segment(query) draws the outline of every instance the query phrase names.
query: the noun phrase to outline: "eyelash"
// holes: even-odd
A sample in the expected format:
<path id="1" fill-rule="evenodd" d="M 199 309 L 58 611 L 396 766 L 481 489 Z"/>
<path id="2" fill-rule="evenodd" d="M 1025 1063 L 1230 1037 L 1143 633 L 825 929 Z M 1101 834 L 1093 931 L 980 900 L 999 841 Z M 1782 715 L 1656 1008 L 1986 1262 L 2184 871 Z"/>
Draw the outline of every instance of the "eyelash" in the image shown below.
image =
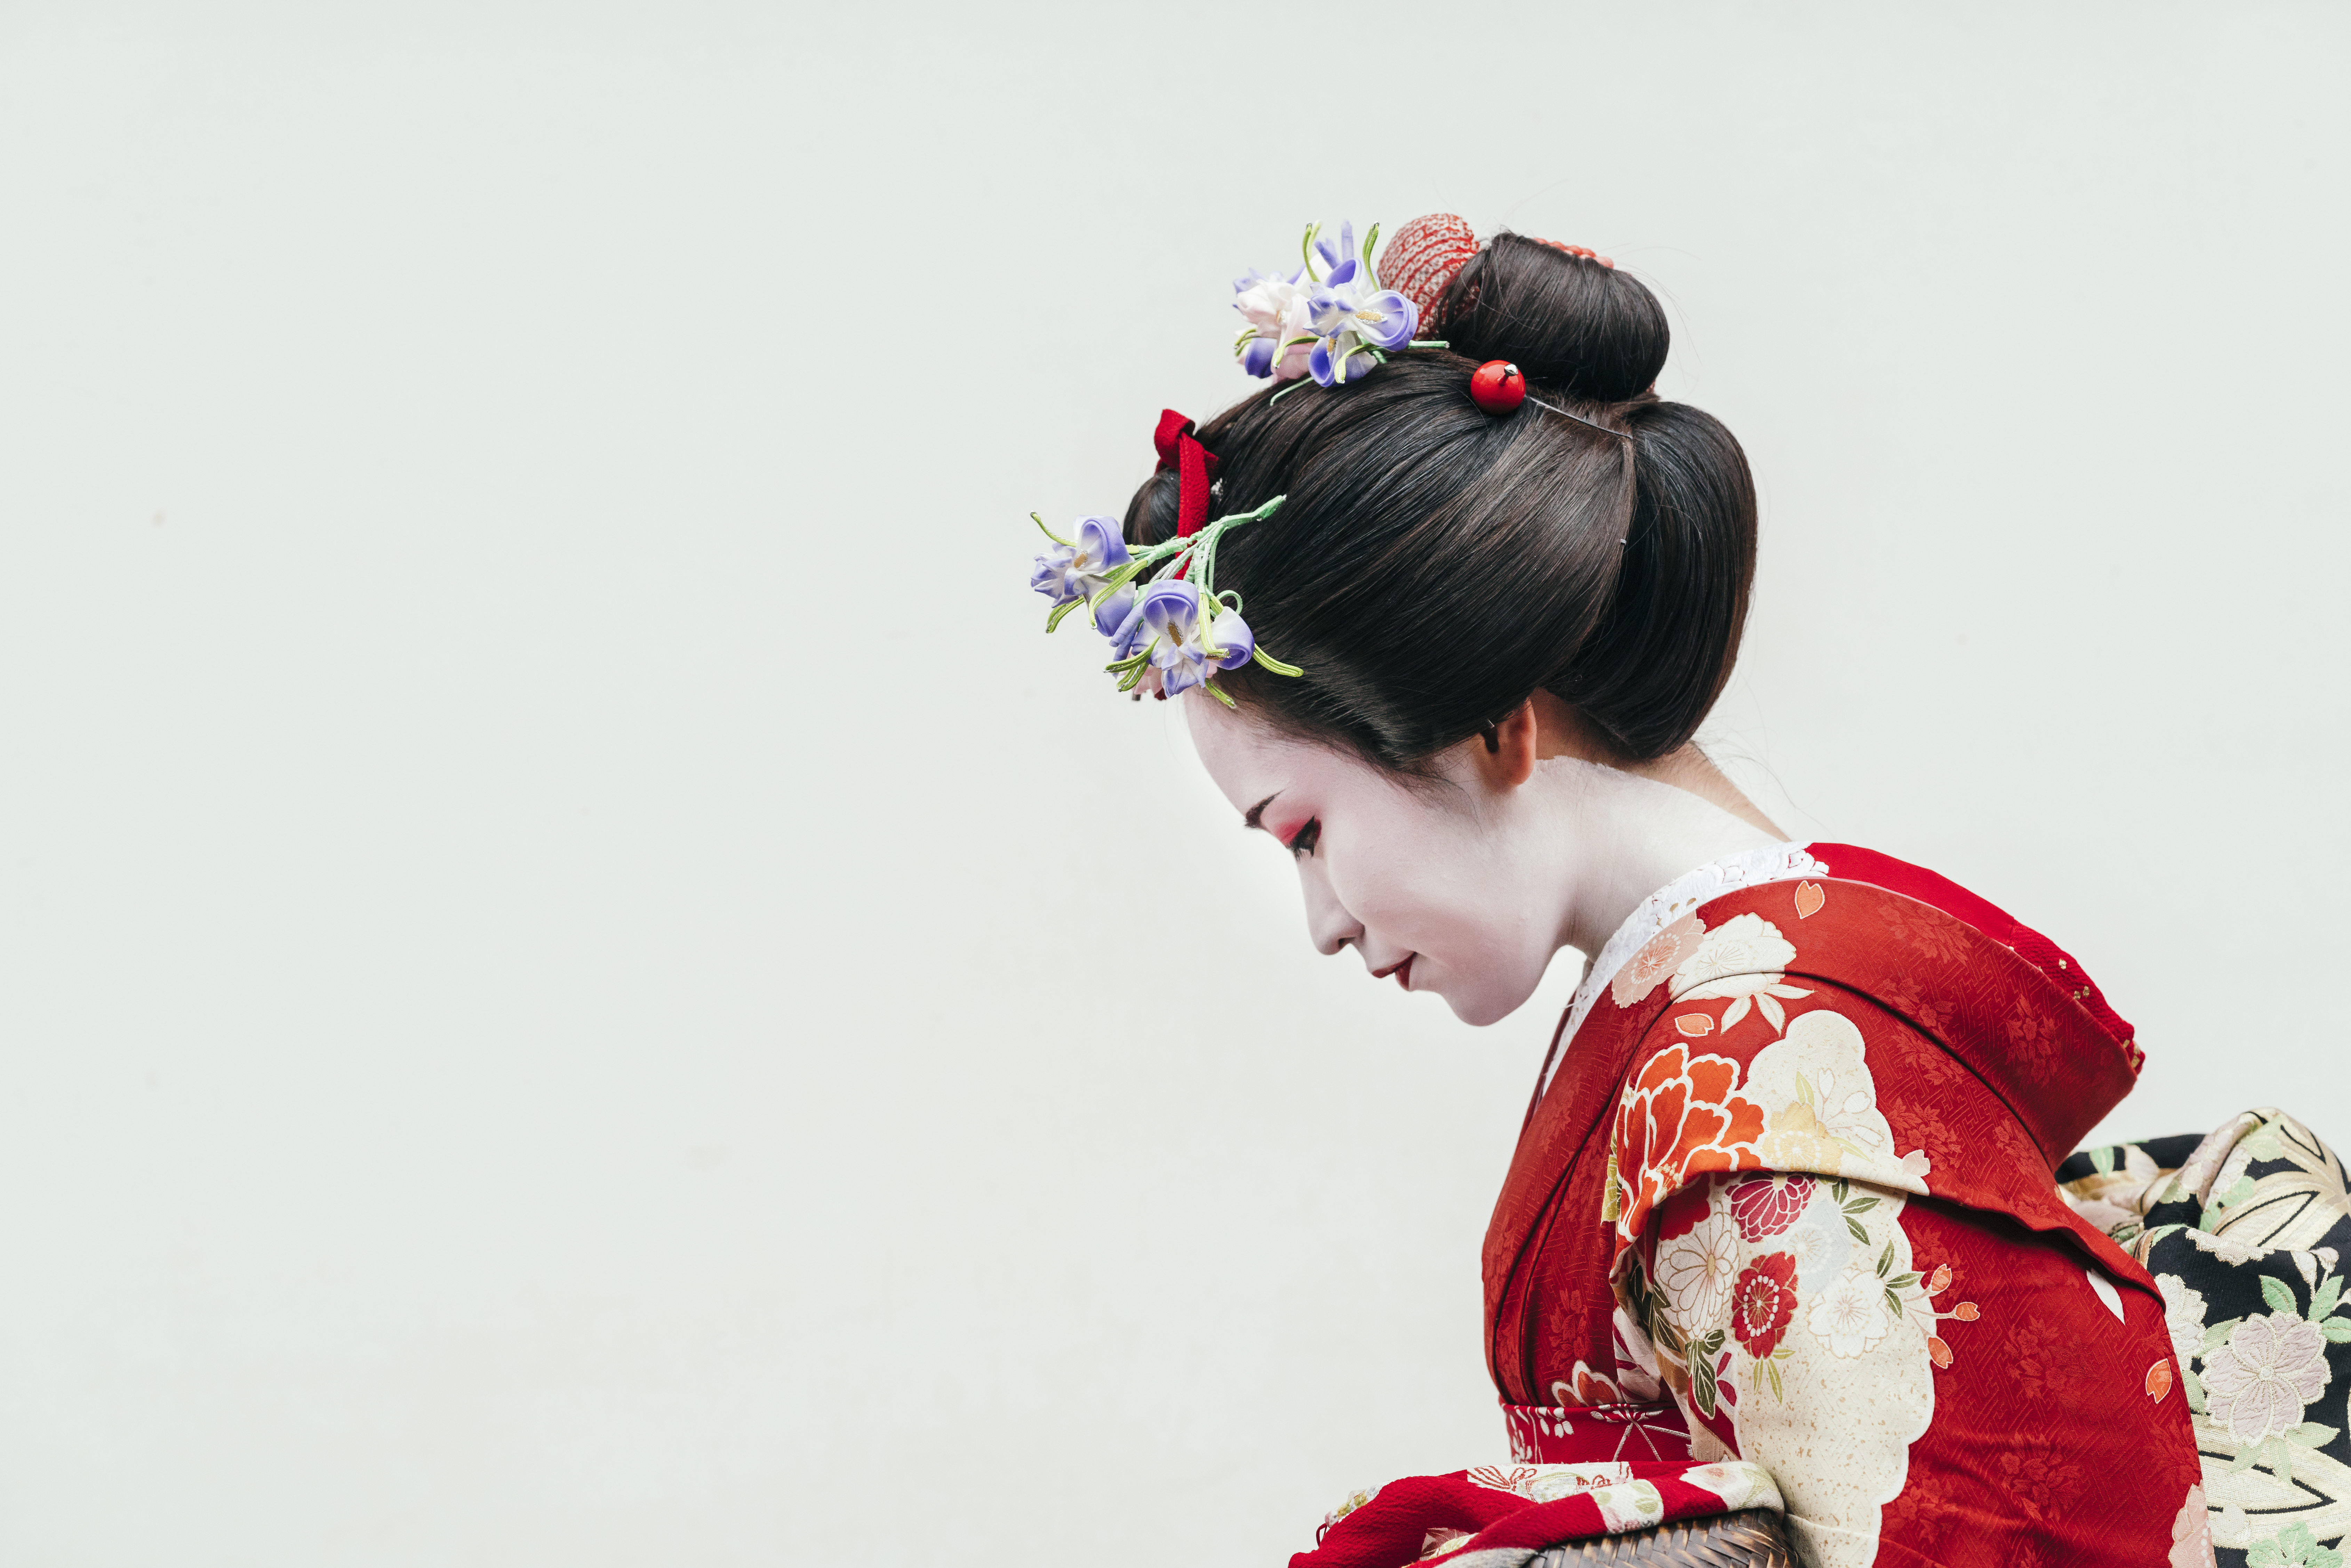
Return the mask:
<path id="1" fill-rule="evenodd" d="M 1319 841 L 1320 825 L 1319 819 L 1310 819 L 1284 846 L 1298 859 L 1311 855 Z"/>

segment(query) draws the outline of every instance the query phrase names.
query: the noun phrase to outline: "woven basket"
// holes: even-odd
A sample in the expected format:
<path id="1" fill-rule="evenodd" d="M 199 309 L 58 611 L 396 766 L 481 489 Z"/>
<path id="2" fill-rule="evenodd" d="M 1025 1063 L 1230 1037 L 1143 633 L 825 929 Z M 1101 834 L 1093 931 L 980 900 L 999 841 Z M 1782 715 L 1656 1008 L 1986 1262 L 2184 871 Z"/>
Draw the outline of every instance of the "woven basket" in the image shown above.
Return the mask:
<path id="1" fill-rule="evenodd" d="M 1656 1565 L 1664 1568 L 1799 1568 L 1782 1515 L 1770 1511 L 1749 1510 L 1701 1520 L 1668 1523 L 1636 1531 L 1557 1545 L 1530 1560 L 1526 1568 L 1583 1568 L 1588 1564 Z"/>

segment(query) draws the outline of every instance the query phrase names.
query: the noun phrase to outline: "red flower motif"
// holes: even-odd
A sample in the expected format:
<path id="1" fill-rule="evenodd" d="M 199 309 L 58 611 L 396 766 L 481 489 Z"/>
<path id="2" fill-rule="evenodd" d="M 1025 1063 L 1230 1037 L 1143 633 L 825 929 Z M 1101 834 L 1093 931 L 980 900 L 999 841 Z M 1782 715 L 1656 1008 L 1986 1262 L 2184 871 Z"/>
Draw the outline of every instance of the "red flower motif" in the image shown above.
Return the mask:
<path id="1" fill-rule="evenodd" d="M 1809 1177 L 1777 1173 L 1738 1180 L 1729 1189 L 1729 1205 L 1743 1239 L 1753 1243 L 1786 1230 L 1802 1214 L 1813 1197 L 1813 1185 Z"/>
<path id="2" fill-rule="evenodd" d="M 1699 1173 L 1758 1168 L 1763 1162 L 1752 1146 L 1765 1127 L 1762 1107 L 1733 1092 L 1741 1069 L 1729 1059 L 1708 1054 L 1693 1056 L 1677 1041 L 1652 1057 L 1623 1095 L 1614 1136 L 1623 1200 L 1617 1235 L 1625 1242 L 1639 1235 L 1654 1206 Z"/>
<path id="3" fill-rule="evenodd" d="M 1732 1327 L 1738 1341 L 1759 1362 L 1770 1358 L 1791 1320 L 1797 1298 L 1792 1283 L 1796 1266 L 1792 1253 L 1779 1252 L 1762 1256 L 1742 1271 L 1733 1288 Z"/>

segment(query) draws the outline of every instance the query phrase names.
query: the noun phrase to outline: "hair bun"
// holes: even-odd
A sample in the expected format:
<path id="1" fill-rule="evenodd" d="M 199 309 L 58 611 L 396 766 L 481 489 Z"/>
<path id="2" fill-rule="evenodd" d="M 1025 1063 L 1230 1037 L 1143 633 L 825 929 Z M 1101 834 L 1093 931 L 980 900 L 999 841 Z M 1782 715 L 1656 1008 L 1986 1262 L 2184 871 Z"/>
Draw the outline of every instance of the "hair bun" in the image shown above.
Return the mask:
<path id="1" fill-rule="evenodd" d="M 1635 402 L 1651 388 L 1667 360 L 1670 333 L 1662 306 L 1643 284 L 1587 249 L 1504 231 L 1461 265 L 1438 302 L 1442 334 L 1454 351 L 1476 361 L 1500 359 L 1516 362 L 1531 383 L 1571 396 L 1604 402 Z"/>
<path id="2" fill-rule="evenodd" d="M 1440 213 L 1419 216 L 1395 230 L 1382 251 L 1378 267 L 1380 283 L 1401 293 L 1416 306 L 1425 336 L 1434 335 L 1437 305 L 1454 278 L 1480 248 L 1472 226 L 1458 214 Z"/>

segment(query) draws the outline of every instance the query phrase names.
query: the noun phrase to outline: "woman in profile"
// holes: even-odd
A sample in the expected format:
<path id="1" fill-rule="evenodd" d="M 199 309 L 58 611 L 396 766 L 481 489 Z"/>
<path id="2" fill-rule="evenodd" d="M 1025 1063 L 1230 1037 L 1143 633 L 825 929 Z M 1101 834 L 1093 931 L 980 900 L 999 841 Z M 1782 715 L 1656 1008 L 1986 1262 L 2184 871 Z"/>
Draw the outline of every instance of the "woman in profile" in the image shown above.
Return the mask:
<path id="1" fill-rule="evenodd" d="M 1973 891 L 1873 849 L 1790 840 L 1691 743 L 1734 666 L 1755 562 L 1755 492 L 1740 446 L 1719 421 L 1654 392 L 1668 350 L 1665 315 L 1645 286 L 1592 252 L 1506 233 L 1481 246 L 1458 218 L 1413 223 L 1384 252 L 1311 242 L 1300 271 L 1241 280 L 1243 367 L 1276 382 L 1199 427 L 1171 413 L 1157 432 L 1161 463 L 1122 519 L 1089 518 L 1040 559 L 1033 585 L 1104 635 L 1123 687 L 1182 701 L 1200 758 L 1238 815 L 1295 859 L 1312 942 L 1484 1025 L 1520 1007 L 1562 946 L 1591 956 L 1539 1078 L 1484 1247 L 1486 1343 L 1515 1463 L 1401 1482 L 1352 1500 L 1301 1563 L 1514 1565 L 1573 1535 L 1775 1506 L 1804 1562 L 1819 1564 L 2206 1563 L 2328 1563 L 2351 1521 L 2351 1315 L 2337 1315 L 2346 1201 L 2341 1166 L 2296 1122 L 2251 1112 L 2208 1136 L 2075 1154 L 2076 1143 L 2132 1088 L 2142 1057 L 2129 1027 L 2066 951 Z"/>

